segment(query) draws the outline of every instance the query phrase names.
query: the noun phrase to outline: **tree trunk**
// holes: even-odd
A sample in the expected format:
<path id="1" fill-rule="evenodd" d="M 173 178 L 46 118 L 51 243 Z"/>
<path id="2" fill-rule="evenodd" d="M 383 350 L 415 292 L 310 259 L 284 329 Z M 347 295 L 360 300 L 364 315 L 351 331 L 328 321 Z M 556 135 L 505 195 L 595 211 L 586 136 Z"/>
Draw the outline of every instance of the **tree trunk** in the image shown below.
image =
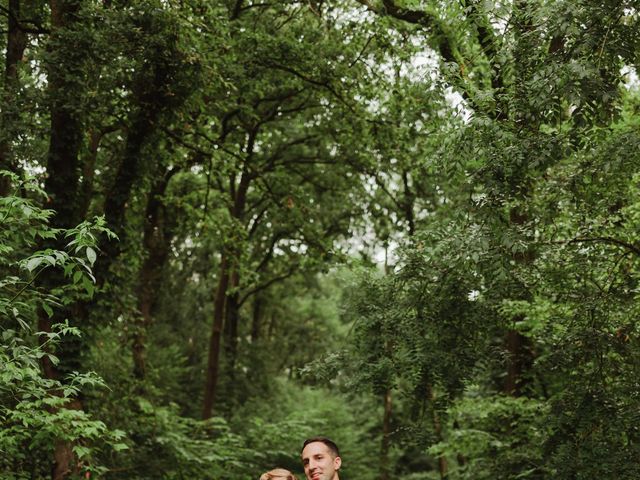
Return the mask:
<path id="1" fill-rule="evenodd" d="M 390 470 L 389 459 L 391 426 L 392 410 L 392 390 L 388 387 L 383 396 L 383 424 L 380 461 L 380 480 L 390 480 Z"/>
<path id="2" fill-rule="evenodd" d="M 79 111 L 70 99 L 75 99 L 82 95 L 79 84 L 82 80 L 75 75 L 69 75 L 70 71 L 80 71 L 85 58 L 73 51 L 74 47 L 63 39 L 58 42 L 58 50 L 51 52 L 55 58 L 48 62 L 46 66 L 49 93 L 51 124 L 45 189 L 49 198 L 48 207 L 56 212 L 52 222 L 52 227 L 67 228 L 74 226 L 77 222 L 76 200 L 79 180 L 79 152 L 82 140 L 82 120 Z M 52 37 L 63 35 L 65 30 L 74 28 L 78 21 L 77 14 L 80 7 L 80 1 L 50 0 Z M 62 480 L 73 474 L 77 464 L 72 445 L 68 440 L 58 439 L 55 444 L 52 474 L 52 480 Z M 60 376 L 60 370 L 78 370 L 79 350 L 78 340 L 61 342 L 57 354 L 61 361 L 58 367 L 44 361 L 43 369 L 47 378 L 56 378 Z M 52 323 L 61 321 L 66 317 L 65 312 L 57 311 L 52 320 L 41 310 L 38 321 L 41 331 L 50 331 Z M 42 285 L 49 290 L 59 285 L 62 280 L 60 273 L 51 271 L 42 276 Z M 66 408 L 83 409 L 80 399 L 75 399 Z"/>
<path id="3" fill-rule="evenodd" d="M 106 193 L 103 211 L 108 228 L 118 236 L 118 241 L 104 238 L 101 244 L 102 253 L 94 266 L 94 273 L 98 287 L 102 287 L 109 280 L 113 281 L 111 267 L 120 257 L 127 243 L 126 215 L 135 187 L 144 176 L 147 167 L 151 166 L 151 171 L 159 170 L 158 166 L 146 165 L 148 157 L 154 161 L 157 155 L 145 155 L 145 147 L 151 143 L 165 112 L 175 105 L 178 97 L 171 93 L 177 70 L 175 58 L 178 54 L 177 45 L 170 35 L 158 25 L 141 22 L 139 29 L 149 36 L 166 34 L 167 42 L 156 45 L 148 52 L 148 58 L 141 59 L 133 84 L 129 118 L 126 123 L 126 138 L 122 156 L 118 165 L 114 181 Z M 132 337 L 133 375 L 140 380 L 146 375 L 146 354 L 145 350 L 147 329 L 152 320 L 152 313 L 158 280 L 167 255 L 168 241 L 158 229 L 161 221 L 161 207 L 159 198 L 163 193 L 169 178 L 164 178 L 151 189 L 145 216 L 144 246 L 147 254 L 139 273 L 138 304 L 140 315 L 135 323 Z M 85 166 L 89 171 L 91 162 L 95 162 L 100 137 L 113 128 L 91 133 L 89 155 Z M 83 195 L 91 187 L 93 172 L 86 171 L 83 181 Z M 86 315 L 98 301 L 96 297 L 85 303 L 83 310 Z M 82 196 L 82 208 L 85 213 L 89 205 L 89 196 Z"/>
<path id="4" fill-rule="evenodd" d="M 229 304 L 227 296 L 230 282 L 239 281 L 239 277 L 236 272 L 239 267 L 238 263 L 241 255 L 238 244 L 223 249 L 217 287 L 214 304 L 214 316 L 210 342 L 206 384 L 203 408 L 203 419 L 211 418 L 218 385 L 221 337 L 224 331 L 224 322 L 227 308 Z M 232 176 L 230 180 L 230 185 L 232 193 L 232 206 L 230 210 L 231 216 L 237 220 L 239 225 L 244 225 L 243 220 L 245 210 L 247 193 L 251 182 L 253 178 L 249 173 L 245 164 L 237 189 Z M 235 302 L 236 306 L 234 315 L 237 315 L 237 308 L 238 298 Z M 233 278 L 231 278 L 230 270 L 233 270 Z M 252 149 L 249 147 L 249 156 Z M 237 325 L 235 328 L 237 333 Z"/>
<path id="5" fill-rule="evenodd" d="M 240 281 L 238 269 L 235 267 L 230 277 L 230 289 L 234 292 L 227 295 L 227 302 L 225 314 L 226 353 L 227 359 L 227 374 L 232 386 L 235 381 L 235 371 L 237 359 L 238 343 L 239 306 L 239 294 L 237 290 Z"/>
<path id="6" fill-rule="evenodd" d="M 118 241 L 105 241 L 102 247 L 103 253 L 96 263 L 95 275 L 99 282 L 104 282 L 107 278 L 110 267 L 120 255 L 126 242 L 127 232 L 125 226 L 125 218 L 129 200 L 135 183 L 139 180 L 142 174 L 142 163 L 144 156 L 142 150 L 146 142 L 154 131 L 152 114 L 148 113 L 147 115 L 140 115 L 134 121 L 127 136 L 124 154 L 112 185 L 106 196 L 104 207 L 104 213 L 107 226 L 118 236 Z"/>
<path id="7" fill-rule="evenodd" d="M 530 382 L 526 375 L 533 365 L 533 356 L 530 344 L 530 340 L 515 330 L 509 330 L 506 334 L 507 366 L 507 373 L 504 384 L 504 392 L 508 395 L 516 397 L 523 396 L 526 392 L 526 387 Z"/>
<path id="8" fill-rule="evenodd" d="M 251 340 L 252 344 L 255 344 L 259 340 L 261 336 L 262 322 L 262 312 L 263 300 L 261 295 L 257 294 L 254 298 L 253 302 L 252 317 Z"/>
<path id="9" fill-rule="evenodd" d="M 58 439 L 54 442 L 54 464 L 52 468 L 52 480 L 63 480 L 67 478 L 71 475 L 78 475 L 80 470 L 79 468 L 79 464 L 72 449 L 73 447 L 70 442 Z M 82 403 L 76 399 L 65 407 L 72 410 L 82 410 Z"/>
<path id="10" fill-rule="evenodd" d="M 504 393 L 513 396 L 521 396 L 525 384 L 524 375 L 532 364 L 530 356 L 531 351 L 527 346 L 527 339 L 515 329 L 509 329 L 505 335 L 505 343 L 507 354 L 507 370 L 504 385 Z M 528 48 L 525 35 L 533 29 L 531 12 L 532 4 L 524 0 L 516 0 L 513 5 L 513 17 L 515 21 L 515 35 L 516 41 L 514 54 L 517 73 L 524 77 L 530 68 L 528 64 Z M 517 208 L 512 208 L 509 213 L 509 223 L 512 228 L 517 229 L 522 227 L 528 222 L 528 213 Z M 528 110 L 523 107 L 514 111 L 512 120 L 519 125 L 533 128 L 532 120 L 527 117 Z M 520 81 L 515 83 L 515 98 L 522 102 L 522 105 L 527 105 L 528 95 L 525 82 Z M 515 263 L 520 265 L 532 262 L 535 256 L 534 251 L 529 251 L 522 254 L 514 254 L 513 259 Z M 527 299 L 527 292 L 522 292 L 522 299 Z M 520 321 L 521 317 L 514 317 L 513 323 Z"/>
<path id="11" fill-rule="evenodd" d="M 55 227 L 69 228 L 77 224 L 76 207 L 77 188 L 79 181 L 79 152 L 82 141 L 82 119 L 76 105 L 69 101 L 70 98 L 75 99 L 82 93 L 78 91 L 80 79 L 68 72 L 81 68 L 84 59 L 70 51 L 75 48 L 61 40 L 64 51 L 56 52 L 55 58 L 47 64 L 47 70 L 51 111 L 51 132 L 49 148 L 45 189 L 50 198 L 49 207 L 56 212 Z M 81 3 L 77 1 L 51 0 L 52 36 L 57 36 L 59 31 L 73 27 L 78 21 L 76 17 Z M 71 58 L 68 62 L 55 61 L 62 58 Z"/>
<path id="12" fill-rule="evenodd" d="M 437 443 L 443 440 L 442 432 L 442 424 L 435 405 L 435 396 L 431 384 L 427 384 L 427 399 L 431 407 L 432 415 L 432 423 L 434 428 L 434 432 Z M 448 464 L 445 455 L 438 456 L 438 467 L 441 480 L 448 478 Z"/>
<path id="13" fill-rule="evenodd" d="M 150 144 L 165 114 L 178 106 L 186 97 L 186 93 L 178 95 L 174 94 L 176 78 L 181 74 L 180 52 L 175 34 L 162 26 L 161 22 L 151 23 L 141 19 L 139 29 L 150 38 L 163 38 L 163 42 L 151 42 L 151 48 L 140 45 L 146 57 L 137 59 L 139 64 L 132 86 L 132 97 L 131 112 L 127 121 L 125 146 L 121 160 L 113 183 L 105 196 L 104 213 L 107 226 L 118 235 L 119 241 L 104 242 L 102 246 L 103 253 L 96 263 L 96 277 L 99 282 L 104 281 L 108 274 L 110 267 L 120 255 L 127 241 L 126 215 L 133 189 L 137 182 L 143 177 L 147 163 L 153 161 L 156 155 L 145 155 L 145 147 Z"/>
<path id="14" fill-rule="evenodd" d="M 507 353 L 507 372 L 504 384 L 504 392 L 509 395 L 517 397 L 523 395 L 525 388 L 529 382 L 526 375 L 530 370 L 533 364 L 533 358 L 530 340 L 515 329 L 509 329 L 505 335 L 505 345 Z M 510 212 L 510 224 L 514 227 L 521 227 L 528 221 L 528 217 L 526 213 L 514 208 Z M 522 253 L 513 255 L 513 259 L 516 264 L 530 264 L 535 258 L 535 253 L 532 249 Z M 529 300 L 529 294 L 526 292 L 521 292 L 521 299 Z M 522 320 L 522 316 L 517 316 L 511 320 L 514 324 Z"/>
<path id="15" fill-rule="evenodd" d="M 27 43 L 27 35 L 20 27 L 17 20 L 21 17 L 20 10 L 20 0 L 9 0 L 7 41 L 4 78 L 4 89 L 2 93 L 2 108 L 0 108 L 0 148 L 0 170 L 7 170 L 16 173 L 18 169 L 10 147 L 12 138 L 17 129 L 15 124 L 18 119 L 15 95 L 18 90 L 18 66 L 23 56 Z M 8 178 L 1 176 L 0 181 L 0 196 L 5 196 L 11 193 L 11 185 Z"/>
<path id="16" fill-rule="evenodd" d="M 56 440 L 54 446 L 54 463 L 52 473 L 52 480 L 62 480 L 74 473 L 74 455 L 72 450 L 72 446 L 69 442 L 62 440 Z"/>
<path id="17" fill-rule="evenodd" d="M 276 329 L 277 329 L 277 315 L 273 312 L 270 316 L 270 318 L 267 330 L 267 339 L 270 339 L 274 337 Z"/>
<path id="18" fill-rule="evenodd" d="M 139 319 L 136 323 L 132 343 L 132 350 L 134 366 L 134 376 L 139 379 L 144 379 L 146 375 L 146 339 L 148 328 L 153 322 L 153 311 L 156 303 L 157 293 L 161 285 L 162 273 L 168 257 L 171 236 L 168 232 L 165 223 L 165 210 L 162 199 L 171 178 L 179 169 L 174 168 L 164 172 L 160 178 L 153 186 L 148 197 L 145 218 L 143 244 L 146 251 L 146 256 L 139 274 L 138 299 Z"/>
<path id="19" fill-rule="evenodd" d="M 214 303 L 214 314 L 212 330 L 210 340 L 206 384 L 204 395 L 203 414 L 203 419 L 211 418 L 216 394 L 219 371 L 220 346 L 224 323 L 224 313 L 229 281 L 229 269 L 227 255 L 223 253 L 219 269 L 218 282 Z"/>
<path id="20" fill-rule="evenodd" d="M 383 410 L 382 429 L 381 450 L 379 472 L 379 476 L 380 480 L 389 480 L 390 476 L 389 454 L 390 448 L 391 416 L 392 418 L 392 390 L 389 386 L 383 395 Z M 388 276 L 391 272 L 391 268 L 389 264 L 389 246 L 385 240 L 384 249 L 384 274 Z M 390 343 L 387 341 L 385 345 L 386 350 L 390 355 Z"/>
<path id="21" fill-rule="evenodd" d="M 93 188 L 95 173 L 95 166 L 99 147 L 102 136 L 102 132 L 94 130 L 89 132 L 88 154 L 82 163 L 82 181 L 79 187 L 78 198 L 78 218 L 86 218 L 90 205 L 93 193 Z"/>

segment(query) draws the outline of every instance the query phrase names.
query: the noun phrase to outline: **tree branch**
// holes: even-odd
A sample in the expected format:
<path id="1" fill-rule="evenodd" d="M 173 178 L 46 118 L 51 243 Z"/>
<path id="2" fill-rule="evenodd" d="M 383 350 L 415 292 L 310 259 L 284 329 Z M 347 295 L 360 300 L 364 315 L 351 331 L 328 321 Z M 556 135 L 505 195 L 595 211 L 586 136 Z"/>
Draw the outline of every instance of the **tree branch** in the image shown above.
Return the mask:
<path id="1" fill-rule="evenodd" d="M 472 16 L 474 17 L 473 22 L 477 32 L 478 41 L 484 53 L 487 60 L 492 67 L 491 78 L 491 84 L 494 91 L 501 89 L 503 86 L 503 79 L 495 60 L 497 56 L 497 38 L 488 21 L 486 14 L 479 10 L 480 0 L 471 0 L 470 4 Z"/>
<path id="2" fill-rule="evenodd" d="M 162 127 L 162 131 L 168 135 L 171 138 L 184 147 L 206 157 L 211 156 L 211 153 L 203 150 L 198 147 L 187 142 L 181 138 L 181 136 L 173 132 L 167 127 Z"/>
<path id="3" fill-rule="evenodd" d="M 346 106 L 353 111 L 353 109 L 343 97 L 335 89 L 330 83 L 329 81 L 324 81 L 316 80 L 307 76 L 288 66 L 283 65 L 273 62 L 267 62 L 266 66 L 273 68 L 284 71 L 291 74 L 300 79 L 310 84 L 326 89 L 342 103 Z"/>
<path id="4" fill-rule="evenodd" d="M 431 34 L 432 46 L 440 55 L 444 62 L 457 64 L 461 62 L 456 53 L 456 49 L 453 40 L 438 17 L 426 11 L 420 10 L 414 10 L 397 6 L 394 0 L 382 0 L 383 8 L 375 8 L 369 0 L 354 0 L 365 6 L 371 11 L 382 16 L 389 16 L 421 27 Z M 473 97 L 473 89 L 463 84 L 469 81 L 462 70 L 463 66 L 462 64 L 460 74 L 462 85 L 453 85 L 459 87 L 461 95 L 468 102 L 469 106 L 477 110 L 478 108 L 476 102 Z"/>
<path id="5" fill-rule="evenodd" d="M 566 242 L 559 242 L 568 244 L 575 243 L 595 243 L 599 242 L 618 246 L 622 247 L 628 250 L 638 256 L 640 256 L 640 247 L 618 239 L 611 237 L 607 236 L 603 237 L 575 238 Z"/>
<path id="6" fill-rule="evenodd" d="M 21 20 L 17 18 L 12 10 L 0 5 L 0 12 L 4 13 L 14 21 L 16 25 L 21 31 L 25 33 L 38 34 L 49 34 L 51 33 L 50 29 L 43 27 L 39 21 L 33 20 L 23 19 Z M 24 24 L 27 23 L 33 25 L 33 27 L 29 27 Z"/>
<path id="7" fill-rule="evenodd" d="M 290 277 L 295 274 L 298 269 L 298 264 L 292 264 L 287 272 L 277 276 L 273 277 L 269 280 L 264 283 L 259 285 L 252 289 L 246 292 L 241 298 L 238 303 L 239 306 L 242 306 L 245 301 L 251 296 L 261 291 L 265 290 L 275 283 L 282 281 Z"/>

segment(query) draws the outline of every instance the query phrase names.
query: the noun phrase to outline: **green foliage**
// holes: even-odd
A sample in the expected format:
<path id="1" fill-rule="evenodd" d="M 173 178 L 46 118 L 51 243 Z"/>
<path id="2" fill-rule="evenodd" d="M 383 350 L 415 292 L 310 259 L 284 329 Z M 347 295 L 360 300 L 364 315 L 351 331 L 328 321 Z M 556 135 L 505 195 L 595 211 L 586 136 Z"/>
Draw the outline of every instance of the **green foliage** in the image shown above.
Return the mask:
<path id="1" fill-rule="evenodd" d="M 111 457 L 106 464 L 111 464 L 113 471 L 110 475 L 114 478 L 140 479 L 149 478 L 179 479 L 189 476 L 205 479 L 226 479 L 239 478 L 247 472 L 248 466 L 244 460 L 250 456 L 244 444 L 243 438 L 231 431 L 223 418 L 213 418 L 205 422 L 180 416 L 175 405 L 165 406 L 154 405 L 144 398 L 132 396 L 126 400 L 136 404 L 128 413 L 124 426 L 127 430 L 129 449 Z"/>
<path id="2" fill-rule="evenodd" d="M 105 231 L 102 220 L 87 222 L 66 231 L 49 227 L 47 222 L 51 213 L 41 209 L 28 199 L 12 196 L 0 197 L 0 217 L 5 228 L 0 235 L 0 267 L 4 275 L 0 287 L 0 418 L 0 467 L 6 479 L 43 478 L 49 470 L 50 456 L 56 443 L 61 440 L 71 443 L 83 471 L 99 473 L 105 470 L 94 458 L 101 449 L 126 448 L 122 441 L 124 432 L 109 429 L 105 423 L 78 409 L 76 403 L 77 396 L 92 389 L 107 387 L 96 374 L 74 372 L 61 379 L 52 378 L 44 374 L 45 365 L 57 364 L 56 348 L 64 336 L 80 336 L 80 331 L 67 322 L 53 324 L 51 331 L 35 331 L 34 326 L 37 310 L 41 309 L 50 316 L 61 305 L 72 301 L 80 295 L 92 295 L 94 280 L 90 269 L 96 257 L 96 235 Z M 61 269 L 70 283 L 54 292 L 41 291 L 33 282 L 44 269 Z M 33 251 L 37 239 L 65 237 L 69 252 L 53 250 Z M 34 182 L 28 181 L 20 184 L 14 175 L 12 181 L 29 192 L 42 193 Z"/>
<path id="3" fill-rule="evenodd" d="M 47 340 L 40 345 L 31 347 L 25 342 L 33 340 L 27 332 L 3 329 L 0 347 L 0 362 L 2 369 L 0 376 L 0 422 L 2 429 L 0 444 L 3 460 L 0 466 L 8 479 L 35 478 L 46 478 L 53 446 L 61 439 L 71 442 L 84 471 L 99 473 L 106 469 L 94 460 L 99 450 L 127 448 L 122 441 L 125 432 L 110 429 L 101 421 L 74 407 L 75 398 L 82 392 L 92 388 L 106 388 L 101 379 L 93 374 L 73 374 L 60 381 L 43 377 L 40 362 L 45 361 L 56 363 L 56 356 L 48 352 L 54 349 L 62 335 L 79 335 L 79 331 L 60 323 L 53 332 L 42 333 L 38 336 Z"/>
<path id="4" fill-rule="evenodd" d="M 638 102 L 619 85 L 622 62 L 632 63 L 637 47 L 626 26 L 638 20 L 620 4 L 614 21 L 598 2 L 515 3 L 501 7 L 484 1 L 449 7 L 462 19 L 444 27 L 438 20 L 452 13 L 425 8 L 417 2 L 385 2 L 379 13 L 429 28 L 428 41 L 435 42 L 438 34 L 447 40 L 436 47 L 444 59 L 442 75 L 461 93 L 470 116 L 448 136 L 440 149 L 430 149 L 432 165 L 449 174 L 448 180 L 433 179 L 445 208 L 433 208 L 402 253 L 392 260 L 386 275 L 371 274 L 355 285 L 347 311 L 354 324 L 353 371 L 343 367 L 358 386 L 404 399 L 394 404 L 393 439 L 408 452 L 440 458 L 441 462 L 416 466 L 414 478 L 437 478 L 446 462 L 449 478 L 552 478 L 599 477 L 635 478 L 635 467 L 619 458 L 638 458 L 631 416 L 637 358 L 634 345 L 635 305 L 637 241 L 627 222 L 634 220 L 634 177 L 637 167 L 637 121 L 628 114 Z M 619 36 L 624 52 L 606 48 L 605 24 Z M 515 375 L 522 388 L 513 399 L 504 391 L 507 377 Z M 523 340 L 515 347 L 505 340 L 515 333 Z M 406 187 L 395 197 L 407 205 Z M 398 461 L 394 471 L 412 474 Z M 503 29 L 499 22 L 507 15 L 510 23 Z M 409 206 L 418 208 L 425 195 Z M 603 420 L 624 417 L 624 423 Z"/>
<path id="5" fill-rule="evenodd" d="M 450 474 L 452 478 L 469 479 L 545 478 L 551 473 L 547 469 L 543 447 L 548 438 L 550 429 L 548 424 L 549 406 L 540 400 L 502 396 L 485 396 L 477 389 L 470 388 L 466 393 L 465 398 L 456 403 L 448 412 L 449 432 L 447 439 L 430 447 L 430 453 L 456 460 L 452 462 Z"/>
<path id="6" fill-rule="evenodd" d="M 343 479 L 446 478 L 638 478 L 640 337 L 638 323 L 640 151 L 637 80 L 639 42 L 637 1 L 424 2 L 415 0 L 251 1 L 158 0 L 50 3 L 21 0 L 0 8 L 0 27 L 6 34 L 7 70 L 0 80 L 0 167 L 14 170 L 0 174 L 0 202 L 0 469 L 12 478 L 42 478 L 50 472 L 55 449 L 73 448 L 73 475 L 126 479 L 162 478 L 249 479 L 278 464 L 300 472 L 298 452 L 303 437 L 326 433 L 343 448 Z M 218 375 L 214 418 L 201 422 L 206 373 Z"/>

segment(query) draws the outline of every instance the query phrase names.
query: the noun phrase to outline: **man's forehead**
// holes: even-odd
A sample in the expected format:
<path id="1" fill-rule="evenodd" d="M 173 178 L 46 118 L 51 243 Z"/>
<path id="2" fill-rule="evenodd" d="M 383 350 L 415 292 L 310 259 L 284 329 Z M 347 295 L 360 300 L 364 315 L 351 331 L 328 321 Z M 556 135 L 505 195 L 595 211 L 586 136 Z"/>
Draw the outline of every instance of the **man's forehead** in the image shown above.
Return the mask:
<path id="1" fill-rule="evenodd" d="M 328 446 L 322 442 L 318 441 L 316 442 L 312 442 L 306 445 L 301 453 L 303 458 L 320 453 L 330 453 L 330 450 Z"/>

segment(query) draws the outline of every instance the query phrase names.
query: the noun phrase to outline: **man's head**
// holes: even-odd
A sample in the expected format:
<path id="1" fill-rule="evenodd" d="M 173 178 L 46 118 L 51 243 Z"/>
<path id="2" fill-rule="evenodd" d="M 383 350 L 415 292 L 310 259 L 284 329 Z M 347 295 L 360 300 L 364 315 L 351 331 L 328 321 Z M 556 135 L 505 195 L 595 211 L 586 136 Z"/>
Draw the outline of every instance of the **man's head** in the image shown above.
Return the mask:
<path id="1" fill-rule="evenodd" d="M 313 437 L 306 440 L 303 444 L 301 455 L 305 474 L 308 480 L 339 480 L 338 471 L 341 465 L 341 460 L 338 447 L 333 441 L 325 437 Z"/>

